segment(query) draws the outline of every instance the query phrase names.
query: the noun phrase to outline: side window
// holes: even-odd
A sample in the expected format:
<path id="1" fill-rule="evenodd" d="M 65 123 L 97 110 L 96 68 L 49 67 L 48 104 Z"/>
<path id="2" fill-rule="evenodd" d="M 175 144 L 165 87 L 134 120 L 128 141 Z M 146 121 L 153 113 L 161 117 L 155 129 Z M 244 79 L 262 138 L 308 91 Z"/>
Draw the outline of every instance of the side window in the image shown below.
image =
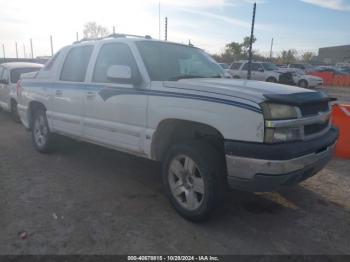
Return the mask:
<path id="1" fill-rule="evenodd" d="M 79 47 L 75 47 L 70 50 L 65 60 L 61 73 L 60 80 L 65 81 L 80 82 L 84 82 L 87 69 L 91 55 L 93 50 L 93 46 L 81 46 Z"/>
<path id="2" fill-rule="evenodd" d="M 39 67 L 37 68 L 19 68 L 11 70 L 11 83 L 17 83 L 21 77 L 21 75 L 26 73 L 35 72 L 39 71 L 41 68 Z"/>
<path id="3" fill-rule="evenodd" d="M 47 71 L 51 70 L 51 69 L 53 65 L 57 59 L 57 58 L 60 54 L 60 52 L 56 53 L 51 59 L 49 59 L 43 68 L 43 70 Z"/>
<path id="4" fill-rule="evenodd" d="M 248 71 L 248 63 L 245 63 L 242 69 L 244 71 Z"/>
<path id="5" fill-rule="evenodd" d="M 241 68 L 242 63 L 233 63 L 230 68 L 233 70 L 239 70 L 240 66 Z"/>
<path id="6" fill-rule="evenodd" d="M 10 82 L 10 74 L 8 69 L 4 68 L 1 79 L 4 80 L 8 80 L 6 81 Z"/>
<path id="7" fill-rule="evenodd" d="M 97 58 L 94 70 L 92 82 L 107 83 L 111 82 L 107 77 L 107 72 L 110 66 L 115 65 L 121 65 L 130 67 L 133 76 L 137 76 L 139 74 L 135 60 L 132 54 L 130 48 L 126 44 L 120 43 L 113 43 L 109 44 L 106 44 L 101 47 L 99 54 Z"/>
<path id="8" fill-rule="evenodd" d="M 261 64 L 257 63 L 252 63 L 252 71 L 258 71 L 260 70 L 258 69 L 263 70 L 263 68 Z"/>

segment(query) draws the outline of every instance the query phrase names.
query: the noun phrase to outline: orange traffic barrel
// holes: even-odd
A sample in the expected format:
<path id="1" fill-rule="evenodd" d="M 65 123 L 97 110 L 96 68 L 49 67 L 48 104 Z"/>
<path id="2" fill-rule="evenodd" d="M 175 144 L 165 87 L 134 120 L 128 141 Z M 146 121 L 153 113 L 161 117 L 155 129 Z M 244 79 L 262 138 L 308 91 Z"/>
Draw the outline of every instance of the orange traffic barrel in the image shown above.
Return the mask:
<path id="1" fill-rule="evenodd" d="M 339 128 L 340 134 L 337 144 L 336 149 L 336 156 L 340 158 L 343 158 L 350 159 L 350 105 L 344 105 L 338 104 L 340 105 L 335 105 L 333 106 L 332 115 L 332 121 L 335 126 Z"/>

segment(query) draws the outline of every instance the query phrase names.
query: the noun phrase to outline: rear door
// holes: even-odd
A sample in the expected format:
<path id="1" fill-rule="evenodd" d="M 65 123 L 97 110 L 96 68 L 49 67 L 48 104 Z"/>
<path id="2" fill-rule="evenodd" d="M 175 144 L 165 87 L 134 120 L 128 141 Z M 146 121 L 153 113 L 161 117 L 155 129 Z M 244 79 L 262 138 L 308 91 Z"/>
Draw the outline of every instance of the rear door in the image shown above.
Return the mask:
<path id="1" fill-rule="evenodd" d="M 93 45 L 83 45 L 79 46 L 73 47 L 68 51 L 60 71 L 58 81 L 52 84 L 51 88 L 52 92 L 51 96 L 52 98 L 52 111 L 50 117 L 54 130 L 73 135 L 80 136 L 82 135 L 82 121 L 84 102 L 86 87 L 85 79 L 88 66 L 93 49 Z"/>
<path id="2" fill-rule="evenodd" d="M 126 151 L 139 153 L 144 151 L 141 138 L 146 125 L 147 97 L 146 92 L 130 84 L 114 82 L 112 83 L 107 77 L 107 72 L 111 65 L 117 65 L 128 66 L 131 70 L 132 76 L 139 78 L 140 74 L 134 56 L 129 46 L 125 43 L 113 42 L 115 43 L 106 43 L 102 45 L 97 55 L 95 64 L 91 70 L 91 82 L 89 84 L 84 96 L 85 102 L 85 107 L 83 135 L 87 140 L 91 140 Z"/>

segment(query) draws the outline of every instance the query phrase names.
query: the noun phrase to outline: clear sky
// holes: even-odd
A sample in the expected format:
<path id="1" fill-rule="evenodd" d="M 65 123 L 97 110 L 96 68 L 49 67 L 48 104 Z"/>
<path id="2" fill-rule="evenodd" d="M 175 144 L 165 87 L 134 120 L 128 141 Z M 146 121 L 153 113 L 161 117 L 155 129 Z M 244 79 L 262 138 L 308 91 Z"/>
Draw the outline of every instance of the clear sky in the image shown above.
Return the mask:
<path id="1" fill-rule="evenodd" d="M 20 57 L 24 56 L 24 46 L 29 57 L 29 39 L 33 38 L 34 56 L 50 55 L 50 41 L 49 36 L 53 35 L 54 51 L 75 41 L 77 31 L 81 37 L 85 22 L 94 21 L 109 28 L 110 32 L 115 25 L 117 32 L 144 35 L 148 34 L 155 38 L 159 38 L 158 13 L 159 0 L 29 0 L 0 0 L 0 45 L 5 44 L 6 57 L 15 56 L 15 42 L 17 42 Z M 300 51 L 316 51 L 319 47 L 350 44 L 350 0 L 257 0 L 256 30 L 255 34 L 258 40 L 254 48 L 264 55 L 269 53 L 271 39 L 274 38 L 274 54 L 284 49 L 294 48 Z M 223 50 L 225 44 L 234 41 L 241 41 L 243 37 L 250 34 L 250 28 L 253 0 L 161 0 L 161 37 L 164 38 L 164 16 L 169 18 L 168 37 L 170 41 L 187 43 L 190 38 L 193 44 L 212 53 L 217 53 Z"/>

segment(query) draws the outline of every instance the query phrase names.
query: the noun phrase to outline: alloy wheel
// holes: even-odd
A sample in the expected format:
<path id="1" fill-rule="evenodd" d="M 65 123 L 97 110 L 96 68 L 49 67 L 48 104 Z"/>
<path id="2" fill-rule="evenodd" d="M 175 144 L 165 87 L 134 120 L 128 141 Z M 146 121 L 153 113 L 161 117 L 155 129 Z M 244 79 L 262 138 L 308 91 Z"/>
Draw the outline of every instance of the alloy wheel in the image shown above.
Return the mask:
<path id="1" fill-rule="evenodd" d="M 184 208 L 191 211 L 195 210 L 199 208 L 203 202 L 205 194 L 205 186 L 203 177 L 198 167 L 194 161 L 190 157 L 183 155 L 181 155 L 174 158 L 171 162 L 169 168 L 168 179 L 171 192 L 173 196 L 180 205 Z"/>

